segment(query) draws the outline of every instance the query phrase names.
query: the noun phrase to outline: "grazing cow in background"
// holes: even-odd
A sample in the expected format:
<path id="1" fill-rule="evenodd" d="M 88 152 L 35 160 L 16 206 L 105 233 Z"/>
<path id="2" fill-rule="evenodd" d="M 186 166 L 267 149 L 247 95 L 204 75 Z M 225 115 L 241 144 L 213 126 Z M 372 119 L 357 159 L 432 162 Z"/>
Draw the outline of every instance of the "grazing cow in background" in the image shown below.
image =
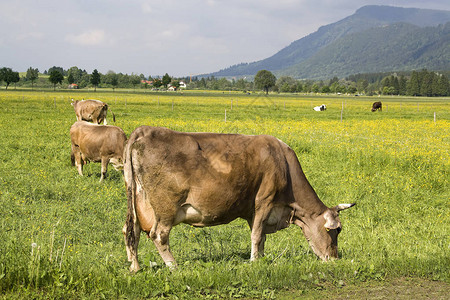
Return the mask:
<path id="1" fill-rule="evenodd" d="M 89 121 L 99 125 L 102 121 L 104 125 L 107 125 L 106 117 L 108 109 L 108 104 L 98 100 L 80 100 L 82 101 L 76 100 L 75 102 L 72 98 L 72 102 L 71 104 L 74 108 L 76 115 L 78 121 Z M 111 114 L 113 115 L 113 120 L 115 123 L 115 115 L 111 110 Z"/>
<path id="2" fill-rule="evenodd" d="M 116 170 L 119 170 L 123 168 L 123 152 L 126 141 L 126 136 L 123 130 L 119 127 L 107 125 L 97 125 L 83 121 L 77 121 L 71 126 L 70 133 L 72 146 L 71 151 L 71 155 L 72 165 L 76 165 L 79 174 L 82 176 L 82 169 L 84 164 L 89 161 L 96 162 L 101 162 L 101 182 L 106 176 L 108 162 L 111 162 Z"/>
<path id="3" fill-rule="evenodd" d="M 326 110 L 326 106 L 327 105 L 323 104 L 322 105 L 314 107 L 313 109 L 316 111 L 324 111 Z"/>
<path id="4" fill-rule="evenodd" d="M 127 219 L 123 229 L 128 258 L 131 263 L 130 271 L 139 271 L 138 254 L 137 253 L 141 230 L 145 232 L 153 241 L 167 267 L 176 267 L 176 263 L 169 247 L 169 234 L 173 226 L 183 222 L 198 227 L 226 224 L 237 218 L 241 218 L 247 221 L 251 230 L 251 261 L 263 255 L 266 235 L 295 224 L 301 227 L 315 254 L 324 261 L 338 257 L 337 238 L 342 228 L 338 212 L 355 204 L 342 204 L 329 209 L 318 197 L 306 178 L 295 153 L 289 146 L 274 137 L 262 135 L 256 136 L 233 134 L 201 133 L 182 133 L 159 127 L 141 126 L 132 132 L 124 151 L 124 177 L 127 190 L 128 208 Z"/>
<path id="5" fill-rule="evenodd" d="M 373 103 L 371 111 L 374 112 L 377 110 L 383 111 L 382 110 L 382 102 L 378 101 L 379 102 L 375 102 Z"/>

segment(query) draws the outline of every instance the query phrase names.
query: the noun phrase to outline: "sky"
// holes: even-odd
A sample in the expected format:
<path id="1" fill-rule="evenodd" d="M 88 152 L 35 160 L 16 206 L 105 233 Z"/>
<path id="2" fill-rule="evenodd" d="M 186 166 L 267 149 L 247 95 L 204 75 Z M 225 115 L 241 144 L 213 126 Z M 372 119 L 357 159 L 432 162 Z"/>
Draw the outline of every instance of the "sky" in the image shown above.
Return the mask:
<path id="1" fill-rule="evenodd" d="M 316 31 L 322 26 L 333 23 L 353 14 L 359 8 L 366 5 L 385 5 L 446 10 L 450 10 L 450 0 L 389 1 L 385 0 L 193 0 L 60 0 L 0 0 L 0 67 L 10 67 L 15 71 L 24 72 L 30 67 L 37 68 L 42 72 L 53 66 L 68 68 L 75 66 L 90 73 L 95 69 L 104 74 L 109 71 L 150 76 L 161 76 L 167 73 L 171 76 L 180 77 L 211 73 L 239 63 L 257 61 L 271 56 L 291 43 Z"/>

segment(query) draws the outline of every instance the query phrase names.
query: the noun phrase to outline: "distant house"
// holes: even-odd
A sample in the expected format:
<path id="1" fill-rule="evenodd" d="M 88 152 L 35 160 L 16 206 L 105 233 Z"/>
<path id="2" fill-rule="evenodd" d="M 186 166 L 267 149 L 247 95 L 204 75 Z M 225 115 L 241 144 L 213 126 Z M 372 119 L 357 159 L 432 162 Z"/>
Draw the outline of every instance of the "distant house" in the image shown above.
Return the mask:
<path id="1" fill-rule="evenodd" d="M 174 86 L 169 86 L 168 89 L 168 91 L 175 91 L 178 89 Z"/>
<path id="2" fill-rule="evenodd" d="M 187 88 L 187 86 L 185 82 L 181 81 L 180 82 L 180 86 L 178 87 L 183 88 Z"/>
<path id="3" fill-rule="evenodd" d="M 144 84 L 152 85 L 153 83 L 153 81 L 145 80 L 141 80 L 141 83 Z"/>
<path id="4" fill-rule="evenodd" d="M 73 83 L 71 84 L 69 84 L 68 88 L 71 89 L 78 89 L 79 87 L 77 84 Z"/>

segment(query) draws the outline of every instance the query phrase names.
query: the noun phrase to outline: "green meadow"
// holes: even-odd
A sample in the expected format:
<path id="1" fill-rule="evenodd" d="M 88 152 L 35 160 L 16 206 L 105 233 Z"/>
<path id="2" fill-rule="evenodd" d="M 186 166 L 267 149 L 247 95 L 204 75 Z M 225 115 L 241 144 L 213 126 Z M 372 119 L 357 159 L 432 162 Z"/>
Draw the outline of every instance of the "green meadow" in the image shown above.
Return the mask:
<path id="1" fill-rule="evenodd" d="M 369 97 L 272 94 L 248 94 L 228 92 L 138 93 L 131 91 L 103 92 L 69 91 L 65 92 L 10 90 L 1 90 L 0 98 L 0 298 L 9 299 L 50 298 L 73 299 L 136 299 L 166 297 L 170 299 L 262 298 L 266 299 L 329 298 L 337 292 L 350 288 L 361 289 L 367 285 L 387 286 L 394 282 L 420 279 L 421 284 L 433 283 L 444 297 L 450 283 L 450 188 L 449 183 L 450 159 L 450 98 Z M 110 165 L 107 179 L 100 184 L 100 165 L 92 162 L 85 167 L 85 177 L 80 177 L 70 161 L 70 127 L 76 119 L 71 103 L 72 99 L 98 99 L 108 103 L 117 118 L 115 124 L 108 112 L 108 123 L 121 127 L 128 136 L 139 125 L 163 126 L 179 131 L 212 132 L 272 135 L 284 141 L 294 149 L 309 181 L 325 204 L 331 207 L 340 203 L 358 203 L 355 207 L 341 213 L 343 229 L 339 237 L 339 260 L 323 263 L 316 258 L 299 228 L 294 225 L 267 237 L 264 258 L 250 264 L 250 231 L 245 221 L 237 220 L 227 225 L 205 228 L 195 228 L 182 224 L 171 230 L 171 248 L 180 268 L 174 271 L 167 269 L 150 239 L 142 234 L 139 253 L 142 271 L 130 275 L 122 233 L 127 207 L 123 176 Z M 371 113 L 370 108 L 374 101 L 383 101 L 383 111 Z M 327 111 L 316 112 L 311 108 L 326 103 Z"/>

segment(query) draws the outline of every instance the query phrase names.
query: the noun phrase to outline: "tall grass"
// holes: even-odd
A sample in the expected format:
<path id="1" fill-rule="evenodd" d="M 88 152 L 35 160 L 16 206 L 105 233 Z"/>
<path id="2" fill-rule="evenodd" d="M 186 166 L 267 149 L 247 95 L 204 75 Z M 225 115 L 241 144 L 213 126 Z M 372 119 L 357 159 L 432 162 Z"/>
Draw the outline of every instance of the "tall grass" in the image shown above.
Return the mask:
<path id="1" fill-rule="evenodd" d="M 0 242 L 0 289 L 5 298 L 139 298 L 163 296 L 184 298 L 257 297 L 274 298 L 278 291 L 287 289 L 308 290 L 325 286 L 407 276 L 419 277 L 449 282 L 450 261 L 449 257 L 450 243 L 449 177 L 450 107 L 449 99 L 397 98 L 383 98 L 384 112 L 370 113 L 371 104 L 376 98 L 364 98 L 273 95 L 269 97 L 234 93 L 135 94 L 129 93 L 52 93 L 9 91 L 0 93 Z M 347 202 L 357 202 L 356 207 L 342 213 L 343 230 L 339 240 L 341 260 L 328 263 L 318 261 L 308 246 L 299 228 L 292 227 L 268 236 L 265 258 L 250 264 L 250 231 L 244 221 L 237 220 L 227 225 L 201 229 L 179 224 L 171 233 L 171 246 L 180 268 L 173 272 L 166 268 L 151 241 L 142 236 L 139 252 L 144 270 L 134 275 L 129 273 L 121 229 L 125 220 L 126 206 L 124 185 L 121 174 L 109 168 L 107 180 L 99 184 L 100 165 L 91 163 L 85 168 L 86 177 L 80 177 L 70 163 L 70 144 L 69 129 L 75 118 L 70 98 L 95 98 L 108 102 L 116 116 L 116 122 L 128 135 L 139 125 L 163 126 L 182 131 L 205 131 L 250 134 L 270 134 L 283 140 L 296 151 L 305 173 L 321 199 L 329 206 Z M 314 112 L 311 107 L 324 103 L 328 106 L 326 112 Z"/>

